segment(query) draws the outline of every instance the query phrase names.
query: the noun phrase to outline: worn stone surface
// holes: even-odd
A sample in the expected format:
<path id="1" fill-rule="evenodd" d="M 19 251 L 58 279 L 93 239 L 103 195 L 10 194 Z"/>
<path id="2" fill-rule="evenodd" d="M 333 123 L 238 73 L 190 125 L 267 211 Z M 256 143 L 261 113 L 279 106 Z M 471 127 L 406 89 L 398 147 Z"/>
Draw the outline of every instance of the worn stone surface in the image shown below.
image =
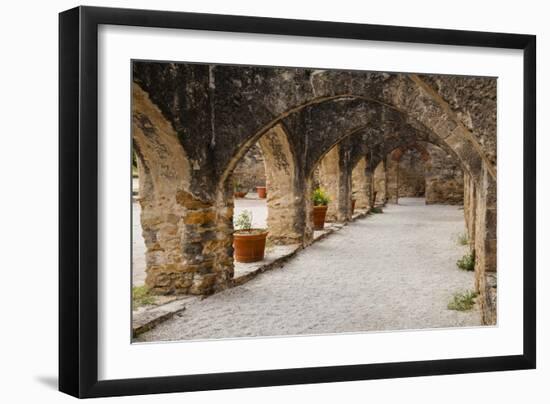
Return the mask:
<path id="1" fill-rule="evenodd" d="M 301 244 L 311 233 L 308 224 L 307 210 L 309 196 L 305 191 L 308 186 L 308 181 L 304 176 L 301 168 L 294 159 L 287 137 L 282 126 L 278 125 L 265 134 L 260 140 L 260 144 L 263 151 L 267 181 L 267 199 L 268 211 L 267 226 L 269 230 L 268 241 L 274 244 Z"/>
<path id="2" fill-rule="evenodd" d="M 429 160 L 426 165 L 425 178 L 426 176 L 425 196 L 427 204 L 441 204 L 462 205 L 464 202 L 464 175 L 459 163 L 454 157 L 438 147 L 430 144 L 424 144 L 429 154 Z"/>
<path id="3" fill-rule="evenodd" d="M 145 332 L 152 330 L 154 327 L 178 314 L 183 312 L 191 300 L 188 298 L 183 298 L 162 305 L 144 308 L 141 309 L 134 312 L 132 318 L 132 333 L 134 338 Z"/>
<path id="4" fill-rule="evenodd" d="M 352 183 L 352 197 L 355 201 L 355 209 L 368 209 L 370 206 L 370 197 L 371 193 L 369 188 L 371 180 L 368 175 L 367 168 L 367 163 L 366 158 L 364 155 L 356 164 L 352 171 L 352 175 L 351 179 Z"/>
<path id="5" fill-rule="evenodd" d="M 233 173 L 233 179 L 241 189 L 254 192 L 256 191 L 256 186 L 265 186 L 266 182 L 266 176 L 263 153 L 260 145 L 257 143 L 251 147 L 238 163 Z"/>
<path id="6" fill-rule="evenodd" d="M 387 201 L 387 184 L 386 175 L 385 162 L 383 161 L 378 165 L 374 171 L 373 177 L 375 198 L 374 205 L 378 205 L 383 204 Z"/>
<path id="7" fill-rule="evenodd" d="M 422 158 L 419 151 L 415 149 L 408 149 L 406 153 L 401 158 L 399 162 L 399 172 L 398 193 L 399 197 L 421 197 L 425 196 L 426 190 L 426 182 L 425 163 Z"/>

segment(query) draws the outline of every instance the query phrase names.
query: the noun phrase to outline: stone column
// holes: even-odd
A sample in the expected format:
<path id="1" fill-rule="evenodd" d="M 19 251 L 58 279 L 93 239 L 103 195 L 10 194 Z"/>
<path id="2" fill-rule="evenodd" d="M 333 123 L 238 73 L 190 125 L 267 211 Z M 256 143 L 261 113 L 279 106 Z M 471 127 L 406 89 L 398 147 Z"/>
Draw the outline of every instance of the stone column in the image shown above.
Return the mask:
<path id="1" fill-rule="evenodd" d="M 475 239 L 474 243 L 475 259 L 476 289 L 480 294 L 479 300 L 482 314 L 482 320 L 484 324 L 495 324 L 496 320 L 496 271 L 497 221 L 496 183 L 489 174 L 485 163 L 483 163 L 480 175 L 476 184 L 475 195 Z"/>
<path id="2" fill-rule="evenodd" d="M 285 133 L 281 126 L 277 126 L 262 137 L 259 142 L 263 152 L 266 176 L 268 217 L 267 222 L 269 234 L 267 239 L 274 244 L 301 244 L 306 230 L 306 196 L 304 192 L 305 177 L 300 168 L 296 165 Z"/>
<path id="3" fill-rule="evenodd" d="M 132 132 L 133 146 L 137 157 L 140 183 L 141 225 L 146 248 L 146 285 L 153 293 L 166 294 L 208 294 L 227 287 L 233 275 L 232 244 L 232 195 L 232 189 L 223 189 L 218 199 L 215 181 L 201 183 L 201 197 L 192 191 L 192 173 L 194 169 L 174 129 L 142 89 L 134 84 Z"/>
<path id="4" fill-rule="evenodd" d="M 475 190 L 475 185 L 474 181 L 470 175 L 466 172 L 464 172 L 464 214 L 470 249 L 473 251 L 474 249 L 475 233 L 475 215 L 476 207 L 475 203 L 476 199 Z"/>
<path id="5" fill-rule="evenodd" d="M 367 208 L 370 209 L 375 206 L 374 205 L 374 176 L 373 171 L 369 168 L 367 163 L 367 168 L 365 172 L 366 187 L 367 197 Z"/>
<path id="6" fill-rule="evenodd" d="M 319 178 L 321 186 L 327 193 L 330 199 L 326 217 L 328 222 L 344 222 L 351 219 L 351 168 L 349 164 L 349 156 L 347 151 L 341 150 L 340 146 L 336 145 L 325 155 L 319 164 Z"/>
<path id="7" fill-rule="evenodd" d="M 386 198 L 388 202 L 393 203 L 398 203 L 399 193 L 399 160 L 394 159 L 391 154 L 389 154 L 386 161 L 386 183 L 387 191 Z"/>
<path id="8" fill-rule="evenodd" d="M 386 162 L 382 161 L 375 168 L 373 177 L 374 183 L 374 191 L 376 194 L 376 199 L 374 202 L 375 205 L 382 205 L 386 203 L 387 187 L 385 163 Z"/>
<path id="9" fill-rule="evenodd" d="M 355 205 L 356 209 L 368 209 L 369 205 L 369 197 L 370 193 L 369 186 L 369 180 L 367 177 L 367 169 L 366 158 L 362 157 L 353 169 L 352 172 L 352 198 L 356 200 Z"/>

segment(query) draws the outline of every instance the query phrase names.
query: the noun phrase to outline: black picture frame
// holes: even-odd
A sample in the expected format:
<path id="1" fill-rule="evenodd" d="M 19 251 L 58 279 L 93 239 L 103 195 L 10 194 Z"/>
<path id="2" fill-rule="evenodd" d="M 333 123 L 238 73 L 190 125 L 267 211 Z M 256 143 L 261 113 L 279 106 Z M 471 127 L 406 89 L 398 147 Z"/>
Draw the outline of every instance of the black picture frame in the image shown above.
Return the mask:
<path id="1" fill-rule="evenodd" d="M 77 397 L 97 397 L 314 383 L 525 369 L 533 369 L 536 365 L 536 156 L 536 36 L 526 35 L 314 21 L 143 10 L 84 7 L 78 7 L 59 14 L 59 232 L 59 390 Z M 524 233 L 523 244 L 523 354 L 507 356 L 289 369 L 98 381 L 98 163 L 98 65 L 98 28 L 100 24 L 302 36 L 430 44 L 519 49 L 524 53 L 523 137 L 524 145 L 523 167 L 524 173 L 523 204 Z"/>

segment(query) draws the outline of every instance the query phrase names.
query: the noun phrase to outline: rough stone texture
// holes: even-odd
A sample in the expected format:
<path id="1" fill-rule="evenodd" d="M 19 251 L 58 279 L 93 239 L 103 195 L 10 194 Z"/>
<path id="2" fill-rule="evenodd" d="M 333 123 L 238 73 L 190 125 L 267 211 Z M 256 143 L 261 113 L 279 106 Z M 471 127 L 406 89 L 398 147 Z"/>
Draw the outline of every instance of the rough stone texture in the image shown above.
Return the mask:
<path id="1" fill-rule="evenodd" d="M 339 205 L 340 199 L 340 193 L 346 191 L 346 184 L 340 184 L 340 157 L 339 146 L 337 145 L 326 154 L 319 164 L 318 177 L 320 186 L 327 194 L 330 200 L 326 215 L 326 221 L 330 222 L 339 220 L 338 213 L 341 210 Z"/>
<path id="2" fill-rule="evenodd" d="M 355 201 L 355 209 L 366 209 L 370 208 L 370 179 L 367 172 L 367 164 L 366 157 L 362 157 L 352 170 L 352 175 L 351 179 L 352 183 L 352 197 Z"/>
<path id="3" fill-rule="evenodd" d="M 386 159 L 385 165 L 386 169 L 385 188 L 386 186 L 386 200 L 391 203 L 398 203 L 399 193 L 398 195 L 400 178 L 399 161 L 392 157 L 392 154 L 389 154 Z"/>
<path id="4" fill-rule="evenodd" d="M 463 204 L 464 193 L 463 173 L 458 162 L 454 157 L 435 145 L 424 142 L 419 142 L 396 149 L 387 157 L 386 164 L 388 168 L 387 173 L 388 202 L 396 203 L 400 197 L 425 196 L 426 204 Z"/>
<path id="5" fill-rule="evenodd" d="M 374 205 L 380 205 L 386 203 L 387 193 L 387 184 L 386 177 L 385 162 L 380 162 L 374 171 L 373 177 L 375 198 Z"/>
<path id="6" fill-rule="evenodd" d="M 426 182 L 425 189 L 426 204 L 441 204 L 462 205 L 464 202 L 464 175 L 457 160 L 437 146 L 429 144 L 424 144 L 429 154 L 429 160 L 427 161 L 425 173 Z"/>
<path id="7" fill-rule="evenodd" d="M 313 168 L 316 154 L 307 153 L 317 150 L 322 155 L 338 141 L 361 128 L 371 125 L 370 118 L 374 115 L 382 116 L 389 121 L 401 120 L 411 127 L 410 131 L 430 137 L 434 142 L 446 145 L 470 171 L 476 171 L 491 152 L 491 148 L 486 144 L 480 144 L 471 132 L 462 122 L 452 107 L 456 94 L 440 91 L 417 75 L 304 69 L 167 63 L 133 62 L 133 79 L 150 97 L 173 127 L 195 167 L 194 192 L 212 179 L 212 170 L 222 174 L 222 181 L 230 174 L 238 160 L 263 133 L 278 122 L 283 122 L 291 139 L 291 143 L 296 154 L 306 158 L 306 164 Z M 496 79 L 480 79 L 482 86 L 465 86 L 466 90 L 483 90 L 487 97 L 496 98 Z M 450 89 L 457 79 L 451 76 L 436 76 L 439 88 Z M 465 114 L 475 115 L 472 109 L 479 105 L 471 94 L 467 101 L 460 105 Z M 483 129 L 494 137 L 492 114 L 485 114 L 492 125 L 480 123 L 475 129 Z M 318 127 L 326 127 L 326 135 L 317 134 Z M 493 164 L 490 168 L 493 178 L 496 170 Z"/>
<path id="8" fill-rule="evenodd" d="M 263 146 L 269 194 L 276 193 L 277 185 L 289 190 L 270 202 L 270 224 L 282 219 L 291 232 L 290 240 L 285 240 L 281 230 L 277 238 L 283 243 L 298 240 L 306 245 L 312 240 L 310 197 L 313 172 L 323 158 L 335 145 L 339 145 L 340 187 L 349 188 L 338 195 L 338 214 L 343 221 L 349 217 L 351 188 L 350 178 L 356 155 L 367 157 L 367 175 L 374 173 L 373 186 L 380 204 L 387 199 L 385 171 L 374 171 L 393 149 L 420 142 L 436 145 L 452 157 L 471 178 L 475 196 L 475 234 L 476 272 L 481 283 L 483 272 L 494 267 L 496 254 L 496 201 L 491 201 L 496 175 L 496 79 L 370 72 L 174 63 L 133 62 L 133 140 L 138 160 L 143 231 L 147 250 L 147 284 L 159 293 L 190 293 L 207 294 L 224 288 L 233 277 L 232 240 L 233 224 L 232 177 L 239 162 L 254 145 L 277 127 L 277 140 L 284 146 L 287 177 L 269 175 L 271 167 Z"/>
<path id="9" fill-rule="evenodd" d="M 483 164 L 481 184 L 476 189 L 475 198 L 475 235 L 474 246 L 475 260 L 476 288 L 480 295 L 480 303 L 483 315 L 482 319 L 485 324 L 491 324 L 496 318 L 496 308 L 494 303 L 496 291 L 496 276 L 491 278 L 491 282 L 487 283 L 487 277 L 492 273 L 496 272 L 497 264 L 496 260 L 497 258 L 496 250 L 497 244 L 496 236 L 497 232 L 496 199 L 496 182 L 490 177 L 487 167 Z"/>
<path id="10" fill-rule="evenodd" d="M 300 166 L 296 164 L 290 149 L 287 137 L 282 126 L 278 125 L 264 135 L 260 140 L 260 144 L 263 151 L 265 165 L 269 168 L 266 171 L 267 179 L 266 183 L 268 191 L 267 196 L 268 213 L 267 224 L 269 230 L 268 241 L 275 244 L 294 244 L 304 242 L 304 238 L 309 236 L 313 230 L 308 228 L 306 208 L 309 197 L 304 191 L 307 187 L 307 181 L 301 173 Z"/>
<path id="11" fill-rule="evenodd" d="M 474 243 L 475 239 L 475 227 L 476 225 L 475 220 L 476 206 L 475 208 L 476 199 L 475 190 L 476 186 L 473 178 L 468 174 L 464 172 L 464 212 L 467 231 L 469 244 L 471 251 L 474 251 L 475 247 Z"/>
<path id="12" fill-rule="evenodd" d="M 422 159 L 419 151 L 415 149 L 408 149 L 399 162 L 399 173 L 398 194 L 400 198 L 405 197 L 424 197 L 426 190 L 425 167 L 425 163 Z"/>
<path id="13" fill-rule="evenodd" d="M 497 81 L 479 77 L 454 76 L 420 75 L 421 79 L 431 86 L 449 105 L 454 114 L 475 138 L 477 142 L 483 150 L 490 164 L 496 167 L 497 156 L 496 149 L 496 117 Z"/>
<path id="14" fill-rule="evenodd" d="M 350 157 L 344 144 L 334 147 L 325 155 L 319 164 L 319 181 L 320 187 L 326 191 L 330 199 L 328 206 L 326 217 L 326 222 L 345 222 L 351 219 L 351 200 L 352 196 L 351 189 L 351 164 L 349 158 Z"/>
<path id="15" fill-rule="evenodd" d="M 260 145 L 256 142 L 242 158 L 237 165 L 233 173 L 233 179 L 245 190 L 255 192 L 256 190 L 256 186 L 265 186 L 266 182 L 266 177 L 263 153 Z"/>

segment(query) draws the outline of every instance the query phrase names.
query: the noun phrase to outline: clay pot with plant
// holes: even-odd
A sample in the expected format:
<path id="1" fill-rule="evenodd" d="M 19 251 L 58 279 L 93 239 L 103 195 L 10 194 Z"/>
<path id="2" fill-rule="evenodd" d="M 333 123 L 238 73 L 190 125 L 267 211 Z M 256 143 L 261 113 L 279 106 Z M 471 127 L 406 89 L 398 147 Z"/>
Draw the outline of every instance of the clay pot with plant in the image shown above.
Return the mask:
<path id="1" fill-rule="evenodd" d="M 249 263 L 263 260 L 264 256 L 266 240 L 268 233 L 266 229 L 262 229 L 252 228 L 252 213 L 245 209 L 234 221 L 234 226 L 236 230 L 233 235 L 234 259 L 238 262 Z"/>
<path id="2" fill-rule="evenodd" d="M 239 198 L 244 198 L 246 195 L 248 191 L 237 181 L 234 181 L 233 185 L 234 189 L 234 197 Z"/>
<path id="3" fill-rule="evenodd" d="M 267 194 L 267 190 L 266 186 L 258 186 L 256 187 L 258 196 L 261 199 L 265 199 Z"/>
<path id="4" fill-rule="evenodd" d="M 327 211 L 330 200 L 328 196 L 324 190 L 318 187 L 313 193 L 312 197 L 313 207 L 313 214 L 312 212 L 313 220 L 314 230 L 323 230 Z"/>

